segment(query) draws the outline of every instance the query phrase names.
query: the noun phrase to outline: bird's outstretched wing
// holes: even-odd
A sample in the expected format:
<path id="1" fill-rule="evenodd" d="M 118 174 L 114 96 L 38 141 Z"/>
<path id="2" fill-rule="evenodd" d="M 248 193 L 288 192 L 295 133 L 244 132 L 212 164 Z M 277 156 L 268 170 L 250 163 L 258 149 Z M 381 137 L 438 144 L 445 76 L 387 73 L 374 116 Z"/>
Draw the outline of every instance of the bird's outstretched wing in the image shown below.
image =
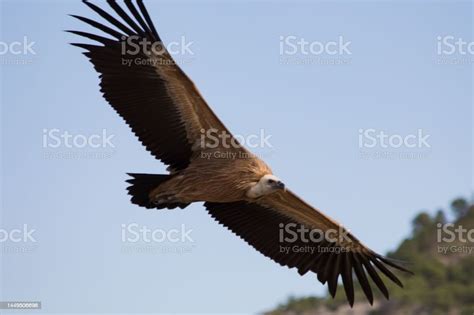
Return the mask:
<path id="1" fill-rule="evenodd" d="M 330 294 L 335 297 L 339 275 L 341 276 L 347 299 L 352 307 L 354 300 L 353 272 L 357 277 L 360 285 L 371 305 L 374 299 L 369 277 L 388 300 L 390 294 L 378 272 L 382 273 L 398 285 L 402 286 L 401 282 L 387 266 L 411 273 L 406 269 L 393 261 L 374 252 L 365 246 L 342 226 L 319 211 L 306 203 L 293 193 L 287 190 L 268 195 L 254 202 L 242 201 L 230 203 L 204 203 L 210 215 L 264 255 L 270 258 L 281 265 L 296 268 L 301 275 L 311 272 L 316 274 L 319 281 L 325 285 L 327 281 Z"/>
<path id="2" fill-rule="evenodd" d="M 200 145 L 202 132 L 211 130 L 217 133 L 223 132 L 230 133 L 206 103 L 193 83 L 177 65 L 166 49 L 160 38 L 142 1 L 136 1 L 136 5 L 130 0 L 123 1 L 130 12 L 128 13 L 114 1 L 106 1 L 112 9 L 121 18 L 122 22 L 94 4 L 84 0 L 85 4 L 109 23 L 110 27 L 85 17 L 73 16 L 109 36 L 110 38 L 80 31 L 67 31 L 94 40 L 97 44 L 72 43 L 87 50 L 84 54 L 89 58 L 100 75 L 101 91 L 108 102 L 126 122 L 145 147 L 157 158 L 175 170 L 184 169 L 202 148 Z M 239 146 L 235 149 L 245 150 Z"/>

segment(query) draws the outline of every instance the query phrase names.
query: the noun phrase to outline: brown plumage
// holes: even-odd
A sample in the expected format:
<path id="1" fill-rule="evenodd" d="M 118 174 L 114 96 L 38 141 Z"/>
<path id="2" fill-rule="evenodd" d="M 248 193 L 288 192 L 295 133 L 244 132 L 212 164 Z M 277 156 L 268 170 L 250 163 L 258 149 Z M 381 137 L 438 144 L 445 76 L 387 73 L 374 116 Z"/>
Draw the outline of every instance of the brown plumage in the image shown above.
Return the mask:
<path id="1" fill-rule="evenodd" d="M 340 275 L 350 306 L 354 301 L 353 272 L 357 278 L 369 302 L 373 303 L 372 281 L 388 299 L 388 291 L 378 273 L 382 273 L 398 285 L 403 285 L 388 267 L 410 272 L 393 261 L 377 254 L 365 246 L 338 223 L 306 203 L 286 188 L 266 164 L 239 144 L 230 147 L 219 142 L 216 146 L 210 146 L 203 134 L 207 131 L 226 134 L 232 139 L 231 134 L 206 103 L 192 82 L 177 65 L 166 50 L 150 51 L 152 45 L 164 46 L 142 1 L 138 0 L 136 5 L 129 0 L 125 1 L 129 14 L 114 1 L 106 1 L 123 22 L 91 3 L 84 1 L 86 5 L 110 23 L 110 27 L 84 17 L 74 17 L 104 32 L 114 39 L 77 31 L 70 32 L 90 39 L 100 44 L 73 44 L 86 50 L 85 54 L 100 74 L 100 85 L 105 99 L 125 121 L 148 151 L 159 160 L 169 165 L 170 175 L 131 174 L 129 191 L 133 203 L 146 208 L 184 208 L 192 202 L 203 201 L 210 215 L 263 254 L 282 265 L 297 269 L 301 276 L 312 271 L 321 283 L 327 283 L 330 292 L 334 297 Z M 293 227 L 302 227 L 311 232 L 327 233 L 324 237 L 317 239 L 300 236 L 294 239 L 281 236 Z M 137 53 L 124 51 L 129 39 L 147 40 L 147 44 Z M 129 64 L 124 65 L 123 60 L 131 60 Z M 291 249 L 282 253 L 281 247 Z M 293 248 L 307 248 L 306 252 Z M 133 62 L 141 59 L 148 62 Z"/>

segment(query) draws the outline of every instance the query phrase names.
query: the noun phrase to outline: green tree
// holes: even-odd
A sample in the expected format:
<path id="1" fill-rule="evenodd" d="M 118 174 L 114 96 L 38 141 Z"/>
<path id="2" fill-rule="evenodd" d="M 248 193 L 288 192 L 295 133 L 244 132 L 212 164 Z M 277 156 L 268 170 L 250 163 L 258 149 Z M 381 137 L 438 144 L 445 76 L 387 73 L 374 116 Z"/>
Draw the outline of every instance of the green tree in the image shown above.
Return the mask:
<path id="1" fill-rule="evenodd" d="M 465 199 L 461 198 L 456 198 L 451 204 L 451 208 L 457 219 L 461 218 L 467 215 L 469 209 L 469 205 L 467 201 Z"/>

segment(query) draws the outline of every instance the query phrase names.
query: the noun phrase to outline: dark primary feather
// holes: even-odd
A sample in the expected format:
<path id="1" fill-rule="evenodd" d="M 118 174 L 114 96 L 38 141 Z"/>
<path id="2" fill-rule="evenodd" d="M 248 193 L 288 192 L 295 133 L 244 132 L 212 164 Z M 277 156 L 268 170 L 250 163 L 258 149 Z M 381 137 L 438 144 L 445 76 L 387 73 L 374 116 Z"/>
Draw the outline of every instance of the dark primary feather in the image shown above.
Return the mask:
<path id="1" fill-rule="evenodd" d="M 153 34 L 153 33 L 147 24 L 143 19 L 139 12 L 138 12 L 136 8 L 133 4 L 131 0 L 125 0 L 124 2 L 134 17 L 139 23 L 142 29 L 145 30 L 146 33 L 149 34 L 153 35 L 153 39 L 157 41 L 161 40 Z"/>
<path id="2" fill-rule="evenodd" d="M 327 282 L 329 292 L 333 297 L 336 295 L 339 276 L 341 276 L 344 289 L 348 302 L 352 306 L 354 302 L 354 291 L 353 272 L 357 278 L 360 286 L 371 305 L 373 302 L 373 292 L 367 276 L 367 273 L 386 298 L 389 297 L 387 288 L 375 269 L 374 265 L 391 280 L 401 286 L 401 282 L 384 264 L 383 257 L 369 250 L 365 251 L 349 250 L 327 240 L 323 239 L 318 243 L 313 242 L 305 243 L 299 238 L 292 242 L 288 242 L 280 239 L 280 233 L 281 227 L 291 223 L 302 224 L 279 212 L 256 203 L 243 201 L 230 203 L 216 203 L 206 202 L 205 206 L 212 217 L 240 237 L 257 250 L 281 265 L 297 269 L 299 274 L 303 275 L 310 271 L 316 274 L 319 281 L 323 284 Z M 307 246 L 314 248 L 314 252 L 301 252 L 291 251 L 283 254 L 280 248 L 288 246 L 301 248 Z M 390 266 L 402 270 L 406 270 L 393 262 Z"/>
<path id="3" fill-rule="evenodd" d="M 388 299 L 389 299 L 389 293 L 385 285 L 368 259 L 365 255 L 358 255 L 358 256 L 361 260 L 365 268 L 370 276 L 374 282 L 378 287 L 384 296 Z"/>
<path id="4" fill-rule="evenodd" d="M 129 28 L 102 9 L 99 7 L 89 2 L 90 1 L 83 0 L 83 4 L 84 3 L 90 8 L 106 20 L 121 30 L 126 34 L 130 35 L 134 35 L 137 33 L 135 33 Z"/>
<path id="5" fill-rule="evenodd" d="M 121 39 L 124 35 L 121 33 L 111 28 L 92 20 L 81 16 L 74 15 L 70 15 L 70 16 L 75 18 L 98 29 L 104 32 L 113 36 L 117 39 Z"/>
<path id="6" fill-rule="evenodd" d="M 327 264 L 326 265 L 325 271 L 328 275 L 327 280 L 328 278 L 328 288 L 331 295 L 334 298 L 336 294 L 337 290 L 337 282 L 340 272 L 341 267 L 340 266 L 341 259 L 341 255 L 334 253 L 332 253 L 330 258 Z"/>
<path id="7" fill-rule="evenodd" d="M 67 32 L 81 36 L 97 41 L 105 45 L 114 45 L 115 43 L 113 40 L 100 36 L 93 34 L 85 32 L 79 31 L 68 30 L 65 32 Z"/>
<path id="8" fill-rule="evenodd" d="M 135 33 L 140 34 L 138 35 L 146 36 L 146 33 L 144 29 L 139 27 L 128 15 L 115 1 L 108 0 L 107 2 L 120 17 L 133 29 Z"/>
<path id="9" fill-rule="evenodd" d="M 354 302 L 354 290 L 352 278 L 352 264 L 351 259 L 349 254 L 346 254 L 342 256 L 342 265 L 341 269 L 342 269 L 341 275 L 344 288 L 347 297 L 349 301 L 349 304 L 352 306 Z"/>
<path id="10" fill-rule="evenodd" d="M 371 287 L 366 275 L 366 274 L 362 268 L 362 265 L 358 258 L 356 253 L 351 253 L 351 263 L 354 267 L 354 270 L 357 277 L 360 285 L 363 291 L 371 305 L 373 304 L 373 296 Z"/>
<path id="11" fill-rule="evenodd" d="M 151 30 L 152 34 L 156 40 L 160 41 L 160 38 L 158 34 L 147 10 L 145 6 L 144 5 L 142 0 L 137 0 L 137 3 L 139 7 L 141 12 L 145 18 L 145 19 Z"/>

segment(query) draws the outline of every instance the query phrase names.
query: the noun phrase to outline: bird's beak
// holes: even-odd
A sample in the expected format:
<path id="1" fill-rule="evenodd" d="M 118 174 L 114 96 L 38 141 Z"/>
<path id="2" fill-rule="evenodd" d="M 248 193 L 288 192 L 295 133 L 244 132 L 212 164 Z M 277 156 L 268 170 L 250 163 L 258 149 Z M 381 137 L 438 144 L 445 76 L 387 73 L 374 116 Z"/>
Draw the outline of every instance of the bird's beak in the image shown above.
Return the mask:
<path id="1" fill-rule="evenodd" d="M 277 185 L 278 189 L 285 190 L 286 190 L 285 188 L 285 184 L 283 182 L 279 181 L 278 180 Z"/>

